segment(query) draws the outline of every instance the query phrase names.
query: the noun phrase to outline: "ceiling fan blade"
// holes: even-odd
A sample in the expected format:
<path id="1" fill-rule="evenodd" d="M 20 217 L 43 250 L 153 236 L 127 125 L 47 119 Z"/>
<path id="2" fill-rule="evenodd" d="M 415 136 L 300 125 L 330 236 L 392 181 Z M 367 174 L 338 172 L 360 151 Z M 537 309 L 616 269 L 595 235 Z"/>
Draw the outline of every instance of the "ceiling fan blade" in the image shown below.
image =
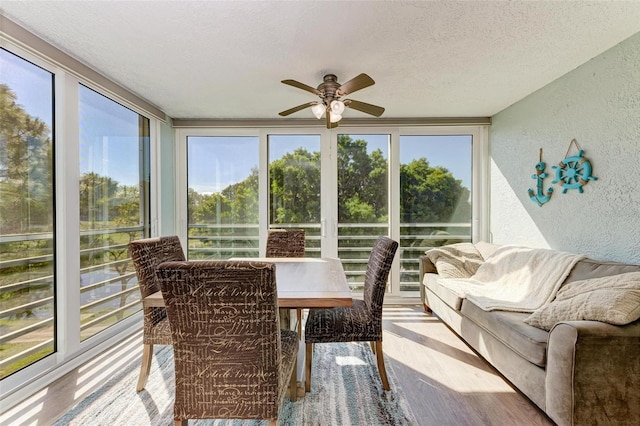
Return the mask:
<path id="1" fill-rule="evenodd" d="M 310 102 L 303 104 L 297 106 L 281 112 L 278 114 L 281 116 L 287 116 L 291 114 L 317 104 L 318 102 L 313 101 L 315 102 Z"/>
<path id="2" fill-rule="evenodd" d="M 288 79 L 286 80 L 282 80 L 281 82 L 288 85 L 307 91 L 313 93 L 317 95 L 321 95 L 321 92 L 315 88 L 299 82 L 295 80 Z"/>
<path id="3" fill-rule="evenodd" d="M 385 108 L 375 105 L 355 100 L 347 99 L 343 101 L 346 106 L 366 113 L 374 116 L 379 117 L 385 112 Z"/>
<path id="4" fill-rule="evenodd" d="M 344 96 L 348 94 L 375 84 L 374 80 L 366 74 L 363 73 L 341 85 L 338 89 L 338 93 L 340 96 Z"/>

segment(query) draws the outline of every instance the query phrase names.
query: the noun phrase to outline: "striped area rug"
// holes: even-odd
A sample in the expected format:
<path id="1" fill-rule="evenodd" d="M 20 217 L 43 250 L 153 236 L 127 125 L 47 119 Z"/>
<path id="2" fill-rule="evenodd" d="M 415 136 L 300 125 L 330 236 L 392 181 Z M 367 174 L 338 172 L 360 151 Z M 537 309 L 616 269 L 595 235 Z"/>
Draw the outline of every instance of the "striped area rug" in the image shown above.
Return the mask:
<path id="1" fill-rule="evenodd" d="M 294 403 L 286 397 L 280 412 L 280 425 L 412 425 L 417 424 L 402 392 L 390 364 L 385 365 L 392 390 L 387 392 L 382 389 L 377 370 L 375 358 L 368 343 L 332 343 L 315 345 L 312 390 Z M 171 346 L 157 346 L 149 379 L 145 390 L 139 393 L 135 391 L 139 370 L 139 363 L 133 363 L 57 420 L 55 425 L 103 425 L 107 426 L 126 425 L 173 425 L 173 395 L 174 383 L 173 354 Z M 258 426 L 267 425 L 268 421 L 211 420 L 190 420 L 189 425 L 238 426 Z"/>

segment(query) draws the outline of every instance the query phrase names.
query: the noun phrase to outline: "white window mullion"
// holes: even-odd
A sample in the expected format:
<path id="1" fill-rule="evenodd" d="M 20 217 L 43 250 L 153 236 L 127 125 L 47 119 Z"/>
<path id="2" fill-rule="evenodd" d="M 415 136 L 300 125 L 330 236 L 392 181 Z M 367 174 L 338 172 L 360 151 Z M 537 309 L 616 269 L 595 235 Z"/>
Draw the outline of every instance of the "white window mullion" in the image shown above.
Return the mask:
<path id="1" fill-rule="evenodd" d="M 472 183 L 473 187 L 472 200 L 472 241 L 490 241 L 489 226 L 489 220 L 490 214 L 489 207 L 490 193 L 489 195 L 490 182 L 489 165 L 490 157 L 489 152 L 488 127 L 478 127 L 473 134 L 473 179 Z"/>
<path id="2" fill-rule="evenodd" d="M 188 246 L 188 242 L 187 229 L 188 225 L 187 208 L 187 143 L 188 129 L 179 129 L 176 131 L 174 152 L 175 162 L 175 209 L 174 213 L 175 217 L 175 231 L 181 241 L 182 246 L 187 250 Z"/>
<path id="3" fill-rule="evenodd" d="M 160 141 L 161 127 L 159 120 L 150 118 L 150 132 L 149 136 L 150 142 L 149 151 L 150 173 L 149 192 L 150 204 L 149 208 L 150 212 L 150 216 L 151 236 L 161 235 L 160 226 L 162 217 L 160 208 L 162 199 L 161 194 L 162 183 L 159 164 L 161 150 L 162 150 Z"/>
<path id="4" fill-rule="evenodd" d="M 268 141 L 268 130 L 264 129 L 259 132 L 259 175 L 258 173 L 259 185 L 259 247 L 261 256 L 265 256 L 266 243 L 266 239 L 269 227 L 269 176 L 268 172 L 269 168 Z"/>
<path id="5" fill-rule="evenodd" d="M 337 199 L 337 132 L 328 129 L 322 132 L 321 137 L 321 181 L 322 225 L 322 256 L 327 257 L 337 257 L 338 253 L 338 203 L 341 201 Z"/>
<path id="6" fill-rule="evenodd" d="M 56 154 L 56 204 L 57 280 L 56 292 L 57 298 L 57 350 L 58 362 L 62 362 L 79 350 L 80 343 L 80 241 L 79 182 L 80 178 L 79 165 L 79 111 L 78 80 L 69 74 L 56 74 L 57 97 L 56 98 L 57 123 Z"/>
<path id="7" fill-rule="evenodd" d="M 400 170 L 399 147 L 399 133 L 397 128 L 390 132 L 389 167 L 389 177 L 388 181 L 389 187 L 389 213 L 390 237 L 396 241 L 400 242 Z M 390 294 L 396 296 L 400 296 L 400 255 L 399 250 L 393 261 L 390 277 Z"/>

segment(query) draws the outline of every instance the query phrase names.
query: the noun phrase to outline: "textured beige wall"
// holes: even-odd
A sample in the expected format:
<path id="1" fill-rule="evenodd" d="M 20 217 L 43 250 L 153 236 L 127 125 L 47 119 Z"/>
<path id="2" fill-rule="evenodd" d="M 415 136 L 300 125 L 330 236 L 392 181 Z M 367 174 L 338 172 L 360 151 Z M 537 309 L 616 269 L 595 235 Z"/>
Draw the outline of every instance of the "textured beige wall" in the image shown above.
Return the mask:
<path id="1" fill-rule="evenodd" d="M 521 244 L 536 247 L 545 247 L 585 254 L 595 258 L 640 263 L 640 32 L 494 116 L 489 134 L 491 163 L 491 206 L 490 223 L 492 240 L 497 243 Z M 556 172 L 550 167 L 564 158 L 569 144 L 575 137 L 593 166 L 593 175 L 599 178 L 584 186 L 584 194 L 572 189 L 564 195 L 560 186 L 551 184 Z M 536 189 L 536 182 L 532 177 L 541 147 L 550 177 L 544 180 L 544 187 L 554 186 L 554 194 L 549 202 L 540 207 L 528 198 L 527 189 Z"/>

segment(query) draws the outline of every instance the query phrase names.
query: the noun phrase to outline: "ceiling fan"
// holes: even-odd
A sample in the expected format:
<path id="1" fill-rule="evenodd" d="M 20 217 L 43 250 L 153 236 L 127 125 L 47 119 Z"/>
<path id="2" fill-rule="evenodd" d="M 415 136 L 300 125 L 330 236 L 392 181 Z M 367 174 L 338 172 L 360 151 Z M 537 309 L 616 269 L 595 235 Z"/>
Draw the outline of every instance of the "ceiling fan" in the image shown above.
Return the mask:
<path id="1" fill-rule="evenodd" d="M 348 107 L 378 117 L 382 115 L 385 109 L 379 106 L 351 99 L 341 99 L 342 97 L 361 89 L 368 87 L 375 84 L 374 80 L 366 74 L 363 73 L 342 84 L 338 83 L 336 75 L 332 74 L 328 74 L 323 77 L 323 82 L 315 88 L 291 79 L 286 80 L 282 80 L 282 83 L 313 93 L 320 97 L 321 101 L 312 101 L 286 110 L 279 113 L 279 115 L 284 117 L 301 110 L 310 107 L 315 116 L 319 119 L 325 114 L 327 128 L 334 128 L 338 126 L 338 122 L 342 119 L 342 114 L 345 108 Z"/>

